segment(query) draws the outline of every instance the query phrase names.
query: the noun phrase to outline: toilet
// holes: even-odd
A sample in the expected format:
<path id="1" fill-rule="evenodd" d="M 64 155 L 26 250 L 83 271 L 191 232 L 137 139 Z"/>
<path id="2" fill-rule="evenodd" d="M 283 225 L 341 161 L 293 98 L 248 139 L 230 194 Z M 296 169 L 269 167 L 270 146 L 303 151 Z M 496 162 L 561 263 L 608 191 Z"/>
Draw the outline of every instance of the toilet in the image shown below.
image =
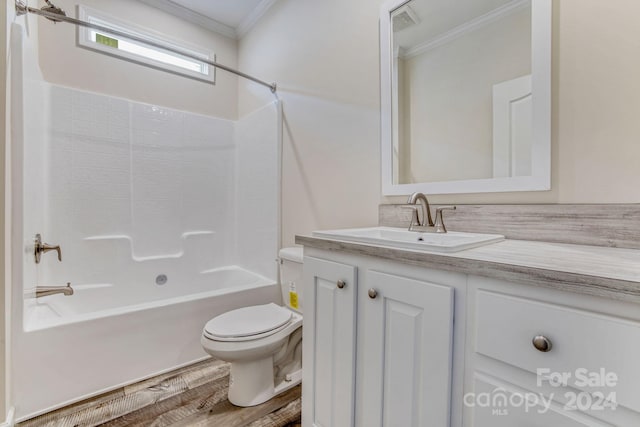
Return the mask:
<path id="1" fill-rule="evenodd" d="M 284 248 L 279 251 L 280 281 L 284 306 L 272 303 L 241 308 L 224 313 L 212 319 L 204 326 L 201 343 L 205 351 L 213 357 L 230 363 L 230 377 L 228 399 L 233 405 L 245 407 L 258 405 L 295 386 L 301 382 L 302 338 L 302 309 L 301 284 L 303 253 L 301 248 Z"/>

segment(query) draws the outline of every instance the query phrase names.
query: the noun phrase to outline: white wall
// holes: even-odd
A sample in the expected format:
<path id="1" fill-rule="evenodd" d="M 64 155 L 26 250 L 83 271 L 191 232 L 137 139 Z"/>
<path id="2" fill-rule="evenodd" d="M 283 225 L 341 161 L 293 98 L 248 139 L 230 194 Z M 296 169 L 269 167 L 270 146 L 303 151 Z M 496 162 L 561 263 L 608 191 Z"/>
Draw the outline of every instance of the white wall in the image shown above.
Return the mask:
<path id="1" fill-rule="evenodd" d="M 216 85 L 209 84 L 140 65 L 76 46 L 76 26 L 65 24 L 55 24 L 41 17 L 38 22 L 39 28 L 40 64 L 45 80 L 55 84 L 125 98 L 136 101 L 229 119 L 237 119 L 237 77 L 224 71 L 216 71 Z M 94 8 L 125 22 L 129 22 L 162 33 L 165 37 L 213 50 L 217 61 L 233 68 L 237 66 L 237 44 L 235 40 L 219 35 L 135 0 L 58 0 L 54 3 L 65 10 L 69 16 L 77 17 L 76 5 L 80 4 Z"/>
<path id="2" fill-rule="evenodd" d="M 618 0 L 614 2 L 603 2 L 596 0 L 562 0 L 555 3 L 554 71 L 553 140 L 555 148 L 553 185 L 557 190 L 555 199 L 560 202 L 593 202 L 608 203 L 627 202 L 640 203 L 640 120 L 640 27 L 637 19 L 640 14 L 640 3 L 636 0 Z"/>
<path id="3" fill-rule="evenodd" d="M 236 180 L 234 193 L 236 202 L 236 241 L 237 261 L 242 267 L 269 278 L 277 279 L 277 265 L 274 261 L 279 248 L 279 216 L 280 200 L 279 195 L 280 183 L 279 179 L 281 122 L 280 105 L 274 102 L 239 119 L 235 125 L 236 155 Z"/>
<path id="4" fill-rule="evenodd" d="M 308 232 L 312 229 L 373 224 L 377 223 L 377 207 L 380 198 L 379 161 L 379 134 L 378 1 L 362 0 L 339 1 L 281 0 L 276 3 L 251 32 L 241 40 L 239 48 L 239 67 L 245 71 L 278 82 L 278 96 L 283 102 L 284 127 L 283 178 L 283 246 L 292 245 L 295 234 Z M 270 94 L 260 86 L 240 81 L 239 113 L 253 110 L 269 99 Z"/>
<path id="5" fill-rule="evenodd" d="M 41 283 L 65 283 L 70 280 L 74 285 L 109 283 L 117 288 L 128 286 L 134 294 L 137 284 L 145 283 L 144 273 L 159 268 L 182 281 L 198 280 L 198 274 L 202 271 L 236 263 L 233 252 L 226 249 L 234 245 L 235 202 L 234 185 L 236 147 L 233 121 L 195 114 L 47 84 L 51 104 L 42 114 L 50 125 L 41 139 L 25 138 L 25 147 L 47 141 L 40 150 L 47 155 L 43 163 L 46 176 L 39 179 L 33 173 L 25 175 L 25 185 L 48 190 L 39 201 L 46 226 L 27 232 L 27 236 L 40 231 L 46 241 L 58 244 L 64 249 L 65 262 L 57 263 L 52 255 L 43 257 Z M 37 111 L 37 105 L 27 105 L 27 112 Z M 30 149 L 29 160 L 36 157 Z M 24 283 L 26 289 L 34 284 Z"/>
<path id="6" fill-rule="evenodd" d="M 340 1 L 280 0 L 239 44 L 239 67 L 246 72 L 277 80 L 284 103 L 285 129 L 283 203 L 285 244 L 292 244 L 295 234 L 309 232 L 313 229 L 375 224 L 378 202 L 403 202 L 405 198 L 381 198 L 379 163 L 379 96 L 378 13 L 382 1 L 360 0 Z M 637 118 L 640 113 L 640 54 L 640 28 L 637 24 L 640 7 L 638 0 L 619 0 L 614 3 L 597 0 L 555 0 L 553 34 L 552 191 L 544 192 L 433 196 L 432 201 L 442 203 L 634 203 L 640 202 L 640 122 Z M 269 99 L 262 88 L 240 81 L 239 111 L 249 111 Z"/>

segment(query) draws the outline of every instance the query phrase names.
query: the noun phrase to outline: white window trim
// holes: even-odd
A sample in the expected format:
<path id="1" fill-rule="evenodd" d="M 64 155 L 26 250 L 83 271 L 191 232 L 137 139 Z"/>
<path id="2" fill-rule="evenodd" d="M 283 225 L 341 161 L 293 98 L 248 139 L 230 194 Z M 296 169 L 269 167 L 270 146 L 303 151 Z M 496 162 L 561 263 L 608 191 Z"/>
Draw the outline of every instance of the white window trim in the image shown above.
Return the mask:
<path id="1" fill-rule="evenodd" d="M 112 28 L 121 31 L 129 33 L 134 36 L 147 39 L 154 42 L 163 44 L 168 47 L 178 49 L 206 58 L 211 61 L 215 61 L 215 54 L 203 48 L 180 41 L 169 39 L 157 32 L 113 17 L 100 11 L 78 4 L 78 18 L 81 20 Z M 215 84 L 215 66 L 206 65 L 207 74 L 194 71 L 153 59 L 137 54 L 113 48 L 92 40 L 91 35 L 92 29 L 78 26 L 78 46 L 136 63 L 209 83 Z M 174 55 L 169 51 L 156 50 Z M 116 38 L 121 39 L 121 37 L 112 36 Z M 175 54 L 176 58 L 180 56 Z"/>

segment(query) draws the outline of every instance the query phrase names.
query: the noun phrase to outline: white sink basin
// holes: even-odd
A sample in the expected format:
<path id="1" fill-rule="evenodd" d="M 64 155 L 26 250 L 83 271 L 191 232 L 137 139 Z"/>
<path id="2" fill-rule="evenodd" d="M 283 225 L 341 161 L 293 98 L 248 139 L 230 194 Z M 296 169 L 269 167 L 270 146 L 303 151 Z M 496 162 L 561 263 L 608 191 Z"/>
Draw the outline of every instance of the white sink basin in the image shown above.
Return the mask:
<path id="1" fill-rule="evenodd" d="M 394 247 L 406 249 L 442 252 L 455 252 L 502 241 L 506 238 L 501 235 L 457 232 L 435 233 L 416 232 L 401 228 L 381 227 L 373 227 L 369 228 L 360 228 L 320 231 L 313 231 L 312 236 L 321 238 Z"/>

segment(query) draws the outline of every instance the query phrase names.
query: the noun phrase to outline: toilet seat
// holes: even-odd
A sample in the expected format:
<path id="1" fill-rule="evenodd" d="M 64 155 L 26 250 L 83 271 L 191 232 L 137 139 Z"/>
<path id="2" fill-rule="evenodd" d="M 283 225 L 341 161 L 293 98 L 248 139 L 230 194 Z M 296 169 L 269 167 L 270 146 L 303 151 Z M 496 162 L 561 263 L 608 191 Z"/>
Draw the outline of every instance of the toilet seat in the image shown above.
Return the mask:
<path id="1" fill-rule="evenodd" d="M 203 335 L 208 338 L 217 341 L 247 341 L 254 340 L 270 336 L 282 330 L 291 322 L 293 312 L 275 304 L 271 303 L 269 304 L 246 307 L 230 311 L 214 318 L 207 323 L 204 328 Z"/>

